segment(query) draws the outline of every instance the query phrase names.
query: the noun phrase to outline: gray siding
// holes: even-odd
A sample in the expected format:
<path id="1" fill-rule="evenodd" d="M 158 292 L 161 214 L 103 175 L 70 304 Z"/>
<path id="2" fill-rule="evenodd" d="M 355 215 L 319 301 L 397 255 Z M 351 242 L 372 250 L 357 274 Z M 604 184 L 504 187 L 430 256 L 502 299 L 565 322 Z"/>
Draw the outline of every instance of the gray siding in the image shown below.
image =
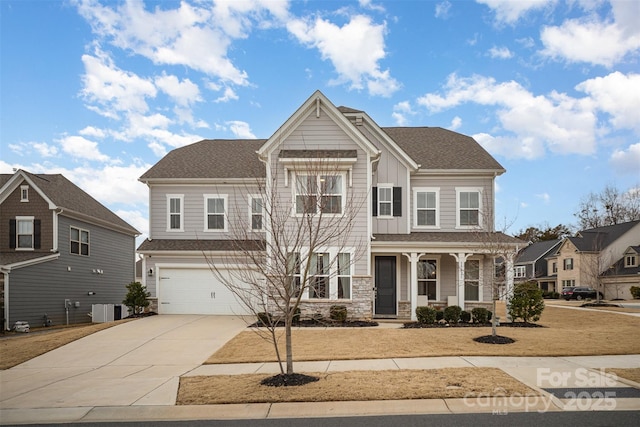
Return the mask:
<path id="1" fill-rule="evenodd" d="M 9 324 L 10 328 L 16 321 L 27 321 L 33 327 L 42 326 L 43 314 L 47 314 L 54 324 L 59 325 L 66 323 L 64 300 L 69 298 L 73 303 L 78 302 L 80 307 L 69 308 L 69 323 L 83 323 L 92 321 L 88 314 L 93 303 L 109 303 L 120 304 L 126 295 L 126 285 L 135 280 L 135 237 L 104 229 L 84 222 L 61 216 L 59 216 L 59 247 L 60 257 L 56 260 L 12 270 L 9 275 Z M 90 256 L 70 255 L 69 231 L 71 225 L 90 232 Z M 102 270 L 104 274 L 95 274 L 92 270 Z M 96 295 L 87 295 L 91 291 Z"/>

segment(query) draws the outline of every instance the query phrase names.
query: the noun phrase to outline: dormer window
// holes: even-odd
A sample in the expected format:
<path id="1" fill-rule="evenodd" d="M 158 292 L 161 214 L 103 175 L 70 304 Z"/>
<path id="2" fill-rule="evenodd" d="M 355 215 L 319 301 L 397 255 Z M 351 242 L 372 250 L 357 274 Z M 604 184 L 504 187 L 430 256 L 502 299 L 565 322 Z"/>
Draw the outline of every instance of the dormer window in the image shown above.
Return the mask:
<path id="1" fill-rule="evenodd" d="M 20 188 L 20 196 L 21 194 L 20 201 L 23 202 L 28 202 L 29 200 L 29 186 L 27 185 L 22 185 Z"/>
<path id="2" fill-rule="evenodd" d="M 630 268 L 639 266 L 638 265 L 638 257 L 634 254 L 630 254 L 625 256 L 625 268 Z"/>

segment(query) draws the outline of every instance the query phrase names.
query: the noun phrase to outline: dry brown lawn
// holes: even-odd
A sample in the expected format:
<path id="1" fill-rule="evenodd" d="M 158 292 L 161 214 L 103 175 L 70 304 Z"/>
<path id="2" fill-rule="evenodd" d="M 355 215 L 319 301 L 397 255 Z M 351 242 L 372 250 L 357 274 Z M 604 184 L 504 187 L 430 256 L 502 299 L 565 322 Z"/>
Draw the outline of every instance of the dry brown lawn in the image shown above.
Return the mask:
<path id="1" fill-rule="evenodd" d="M 5 335 L 0 338 L 0 370 L 7 369 L 81 338 L 130 320 L 122 320 L 115 322 L 101 323 L 78 325 L 73 325 L 68 327 L 34 330 L 30 333 L 16 334 L 9 334 Z"/>
<path id="2" fill-rule="evenodd" d="M 478 355 L 513 356 L 563 356 L 633 354 L 640 353 L 640 318 L 620 314 L 566 309 L 551 306 L 547 306 L 539 322 L 544 328 L 524 328 L 498 327 L 498 334 L 515 339 L 515 343 L 507 345 L 489 345 L 475 342 L 472 338 L 492 333 L 490 327 L 475 328 L 401 329 L 371 328 L 300 328 L 293 331 L 293 352 L 295 361 L 330 360 L 343 360 L 410 357 Z M 275 358 L 272 344 L 251 331 L 245 331 L 235 337 L 207 360 L 207 364 L 225 363 L 272 362 Z M 284 336 L 280 341 L 284 347 Z"/>
<path id="3" fill-rule="evenodd" d="M 619 368 L 611 368 L 606 370 L 607 372 L 611 372 L 618 376 L 619 378 L 623 378 L 640 384 L 640 368 L 629 368 L 625 369 Z"/>
<path id="4" fill-rule="evenodd" d="M 178 405 L 246 403 L 304 402 L 386 400 L 444 398 L 457 398 L 495 395 L 498 389 L 501 395 L 535 395 L 539 394 L 496 368 L 443 368 L 445 369 L 388 371 L 353 371 L 329 373 L 309 373 L 314 376 L 319 377 L 319 381 L 296 387 L 273 387 L 260 385 L 260 381 L 268 376 L 259 374 L 181 377 L 177 400 Z"/>

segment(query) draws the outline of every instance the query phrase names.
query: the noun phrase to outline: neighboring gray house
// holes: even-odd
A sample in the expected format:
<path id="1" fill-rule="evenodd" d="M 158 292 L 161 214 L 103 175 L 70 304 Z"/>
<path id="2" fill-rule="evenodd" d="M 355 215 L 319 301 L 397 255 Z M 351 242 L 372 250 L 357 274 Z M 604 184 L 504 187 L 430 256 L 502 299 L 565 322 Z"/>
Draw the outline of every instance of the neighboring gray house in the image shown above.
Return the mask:
<path id="1" fill-rule="evenodd" d="M 516 283 L 520 282 L 533 281 L 537 282 L 540 289 L 551 292 L 559 292 L 556 287 L 556 279 L 557 265 L 548 263 L 546 257 L 554 253 L 562 242 L 562 239 L 555 240 L 535 242 L 523 249 L 518 255 L 514 263 L 514 279 Z"/>
<path id="2" fill-rule="evenodd" d="M 483 236 L 490 236 L 493 243 L 498 242 L 511 253 L 507 271 L 512 272 L 512 259 L 524 242 L 494 231 L 495 178 L 505 172 L 504 168 L 472 138 L 442 128 L 416 127 L 381 128 L 364 111 L 336 106 L 317 90 L 266 140 L 205 140 L 171 151 L 139 179 L 149 187 L 149 238 L 137 249 L 143 256 L 144 281 L 156 303 L 159 313 L 189 313 L 230 314 L 246 312 L 229 291 L 214 279 L 203 253 L 224 254 L 234 250 L 236 244 L 230 231 L 248 217 L 256 240 L 243 244 L 253 244 L 259 250 L 261 241 L 271 238 L 260 224 L 264 211 L 252 196 L 251 186 L 268 185 L 272 195 L 291 204 L 291 216 L 306 212 L 308 199 L 300 196 L 299 189 L 313 185 L 320 189 L 316 197 L 334 199 L 330 215 L 345 216 L 344 201 L 355 195 L 367 198 L 362 208 L 352 217 L 354 225 L 348 237 L 361 252 L 353 264 L 333 275 L 325 291 L 305 294 L 304 309 L 325 311 L 333 304 L 345 305 L 350 316 L 358 318 L 385 317 L 406 319 L 415 318 L 415 308 L 420 305 L 490 306 L 492 297 L 491 280 L 494 270 L 494 259 Z M 315 162 L 335 165 L 335 171 L 329 176 L 315 176 L 308 166 Z M 330 261 L 346 255 L 329 245 L 322 253 L 300 256 L 325 257 Z M 512 286 L 513 278 L 511 273 L 506 281 Z"/>
<path id="3" fill-rule="evenodd" d="M 0 286 L 4 329 L 9 329 L 18 321 L 27 321 L 32 328 L 44 325 L 45 314 L 54 325 L 90 322 L 91 305 L 95 303 L 120 304 L 126 294 L 126 285 L 134 280 L 135 239 L 139 232 L 89 195 L 60 174 L 33 174 L 19 169 L 13 174 L 0 174 Z"/>
<path id="4" fill-rule="evenodd" d="M 635 245 L 627 248 L 622 257 L 603 273 L 601 279 L 603 286 L 605 299 L 609 299 L 613 300 L 620 299 L 634 299 L 629 289 L 633 286 L 640 287 L 640 245 Z"/>

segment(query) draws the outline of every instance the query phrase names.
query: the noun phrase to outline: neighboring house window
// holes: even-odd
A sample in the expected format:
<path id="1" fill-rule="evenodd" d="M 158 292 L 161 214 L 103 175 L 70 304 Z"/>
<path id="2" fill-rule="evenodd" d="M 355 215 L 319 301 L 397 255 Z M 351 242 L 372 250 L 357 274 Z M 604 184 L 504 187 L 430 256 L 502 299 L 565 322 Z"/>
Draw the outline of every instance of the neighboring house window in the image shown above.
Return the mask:
<path id="1" fill-rule="evenodd" d="M 20 188 L 20 192 L 21 196 L 20 201 L 23 202 L 28 202 L 29 200 L 29 186 L 27 185 L 22 185 Z"/>
<path id="2" fill-rule="evenodd" d="M 553 262 L 552 265 L 552 271 L 553 273 L 557 273 L 558 269 L 557 264 L 557 262 Z"/>
<path id="3" fill-rule="evenodd" d="M 417 265 L 418 273 L 418 296 L 427 296 L 427 299 L 433 301 L 437 300 L 437 260 L 419 260 Z"/>
<path id="4" fill-rule="evenodd" d="M 9 242 L 10 248 L 18 250 L 27 250 L 40 249 L 41 245 L 41 221 L 31 216 L 18 216 L 14 219 L 9 219 Z"/>
<path id="5" fill-rule="evenodd" d="M 563 269 L 566 270 L 573 270 L 573 258 L 567 258 L 563 260 Z"/>
<path id="6" fill-rule="evenodd" d="M 70 227 L 70 253 L 80 255 L 89 256 L 89 231 L 81 229 L 74 227 Z"/>
<path id="7" fill-rule="evenodd" d="M 375 217 L 389 218 L 402 216 L 402 187 L 393 187 L 393 184 L 379 184 L 378 186 L 372 188 L 372 215 Z"/>
<path id="8" fill-rule="evenodd" d="M 465 300 L 470 301 L 479 301 L 480 291 L 480 260 L 467 260 L 465 264 Z"/>
<path id="9" fill-rule="evenodd" d="M 227 196 L 225 195 L 204 195 L 205 201 L 205 231 L 225 231 L 227 230 L 225 218 L 225 211 Z"/>
<path id="10" fill-rule="evenodd" d="M 263 211 L 263 202 L 261 197 L 257 196 L 251 196 L 250 199 L 250 218 L 251 230 L 256 231 L 263 230 L 263 219 L 264 215 Z"/>
<path id="11" fill-rule="evenodd" d="M 329 276 L 330 264 L 329 253 L 315 253 L 311 255 L 310 273 L 311 277 L 310 284 L 309 297 L 315 299 L 323 299 L 328 298 Z"/>
<path id="12" fill-rule="evenodd" d="M 167 231 L 183 231 L 183 223 L 184 195 L 167 195 Z"/>
<path id="13" fill-rule="evenodd" d="M 296 214 L 316 214 L 320 212 L 323 214 L 342 214 L 343 208 L 344 180 L 342 175 L 296 175 L 295 196 L 295 210 Z"/>
<path id="14" fill-rule="evenodd" d="M 456 190 L 457 194 L 457 212 L 458 210 L 457 219 L 458 227 L 465 228 L 476 227 L 480 225 L 481 195 L 481 191 L 477 189 L 457 188 Z"/>
<path id="15" fill-rule="evenodd" d="M 636 255 L 626 255 L 625 258 L 625 267 L 636 267 L 637 265 L 637 259 Z"/>
<path id="16" fill-rule="evenodd" d="M 439 225 L 438 203 L 439 195 L 439 189 L 416 188 L 414 192 L 415 220 L 415 227 L 438 227 Z"/>
<path id="17" fill-rule="evenodd" d="M 338 293 L 337 297 L 340 299 L 351 299 L 351 253 L 338 253 L 337 265 L 338 273 L 337 280 L 338 278 Z"/>
<path id="18" fill-rule="evenodd" d="M 575 280 L 573 279 L 569 280 L 563 280 L 562 283 L 563 288 L 566 287 L 571 287 L 575 286 Z"/>
<path id="19" fill-rule="evenodd" d="M 526 266 L 516 266 L 514 269 L 514 277 L 517 278 L 524 278 L 526 275 Z"/>

